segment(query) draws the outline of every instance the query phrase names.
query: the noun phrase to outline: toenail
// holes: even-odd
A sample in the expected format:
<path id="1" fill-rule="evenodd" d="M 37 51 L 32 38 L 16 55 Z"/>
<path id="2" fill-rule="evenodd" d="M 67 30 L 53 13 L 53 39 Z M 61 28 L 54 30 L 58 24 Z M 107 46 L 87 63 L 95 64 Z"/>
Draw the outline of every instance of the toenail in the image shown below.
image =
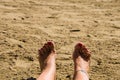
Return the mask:
<path id="1" fill-rule="evenodd" d="M 46 45 L 47 45 L 47 43 L 43 44 Z"/>
<path id="2" fill-rule="evenodd" d="M 42 49 L 37 50 L 40 52 L 41 50 Z"/>
<path id="3" fill-rule="evenodd" d="M 87 47 L 86 49 L 85 47 L 84 50 L 88 51 Z"/>
<path id="4" fill-rule="evenodd" d="M 53 45 L 53 43 L 52 42 L 48 42 L 49 45 Z"/>
<path id="5" fill-rule="evenodd" d="M 43 50 L 43 48 L 39 49 L 42 50 Z"/>
<path id="6" fill-rule="evenodd" d="M 77 43 L 79 44 L 77 45 L 81 47 L 83 45 L 81 43 Z"/>

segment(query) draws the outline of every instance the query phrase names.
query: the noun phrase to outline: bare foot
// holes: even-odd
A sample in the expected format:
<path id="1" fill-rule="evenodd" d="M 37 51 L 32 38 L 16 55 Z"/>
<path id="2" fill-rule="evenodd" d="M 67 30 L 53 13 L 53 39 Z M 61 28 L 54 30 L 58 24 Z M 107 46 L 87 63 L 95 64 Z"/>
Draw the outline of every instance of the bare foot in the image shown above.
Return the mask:
<path id="1" fill-rule="evenodd" d="M 43 47 L 39 50 L 39 61 L 41 69 L 42 70 L 43 70 L 48 67 L 55 68 L 55 62 L 56 54 L 54 48 L 54 44 L 52 42 L 48 42 L 46 43 L 45 43 Z"/>
<path id="2" fill-rule="evenodd" d="M 75 71 L 84 70 L 87 72 L 88 72 L 89 68 L 90 61 L 90 57 L 91 55 L 87 48 L 80 42 L 81 43 L 78 43 L 75 47 L 75 49 L 73 53 L 73 58 L 75 69 Z"/>

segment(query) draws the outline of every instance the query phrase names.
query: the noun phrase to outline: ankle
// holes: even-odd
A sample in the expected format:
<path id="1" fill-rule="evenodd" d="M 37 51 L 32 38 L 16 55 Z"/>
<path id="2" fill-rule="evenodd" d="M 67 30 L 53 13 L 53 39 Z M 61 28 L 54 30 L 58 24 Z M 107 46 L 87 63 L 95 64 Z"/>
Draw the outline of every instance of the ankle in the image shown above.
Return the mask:
<path id="1" fill-rule="evenodd" d="M 89 69 L 86 67 L 82 67 L 79 65 L 74 65 L 74 71 L 84 70 L 84 71 L 88 72 Z"/>

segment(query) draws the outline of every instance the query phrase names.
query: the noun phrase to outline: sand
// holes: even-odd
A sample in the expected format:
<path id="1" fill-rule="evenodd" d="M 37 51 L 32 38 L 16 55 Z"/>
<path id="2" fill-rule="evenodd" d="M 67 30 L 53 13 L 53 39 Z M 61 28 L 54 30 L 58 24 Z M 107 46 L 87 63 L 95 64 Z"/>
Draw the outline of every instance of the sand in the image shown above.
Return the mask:
<path id="1" fill-rule="evenodd" d="M 91 51 L 92 55 L 89 76 L 90 74 L 90 80 L 120 80 L 120 0 L 0 0 L 0 80 L 25 80 L 30 77 L 37 78 L 41 72 L 40 69 L 38 59 L 37 60 L 38 54 L 38 49 L 43 46 L 44 42 L 51 40 L 55 42 L 55 47 L 57 54 L 56 66 L 57 64 L 57 80 L 72 80 L 73 74 L 73 63 L 71 55 L 74 49 L 75 44 L 80 41 L 84 43 Z"/>

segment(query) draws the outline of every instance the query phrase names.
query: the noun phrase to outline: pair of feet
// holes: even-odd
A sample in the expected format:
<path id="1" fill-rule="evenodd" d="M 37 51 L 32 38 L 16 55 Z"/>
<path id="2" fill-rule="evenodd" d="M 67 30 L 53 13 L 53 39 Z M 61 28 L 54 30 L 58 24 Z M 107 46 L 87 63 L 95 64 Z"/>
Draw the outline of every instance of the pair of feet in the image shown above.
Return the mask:
<path id="1" fill-rule="evenodd" d="M 74 67 L 75 74 L 77 71 L 84 70 L 86 72 L 88 72 L 89 68 L 90 58 L 91 55 L 87 48 L 80 42 L 81 43 L 76 44 L 72 57 L 73 57 Z M 57 70 L 53 68 L 56 68 L 55 62 L 56 56 L 56 52 L 55 51 L 53 42 L 48 42 L 46 43 L 45 43 L 43 47 L 39 50 L 39 58 L 40 66 L 43 73 L 44 71 L 47 67 L 51 67 L 54 71 Z"/>

